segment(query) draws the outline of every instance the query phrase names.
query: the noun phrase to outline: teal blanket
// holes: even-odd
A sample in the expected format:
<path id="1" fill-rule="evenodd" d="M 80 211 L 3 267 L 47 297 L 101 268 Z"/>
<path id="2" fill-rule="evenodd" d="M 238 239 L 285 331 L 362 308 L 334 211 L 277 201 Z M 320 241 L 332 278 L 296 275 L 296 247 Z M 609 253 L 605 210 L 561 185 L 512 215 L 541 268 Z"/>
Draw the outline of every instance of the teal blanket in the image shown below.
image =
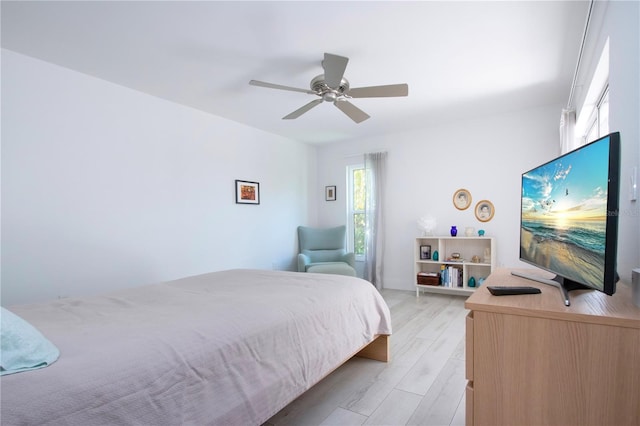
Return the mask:
<path id="1" fill-rule="evenodd" d="M 45 367 L 51 364 L 57 360 L 60 353 L 56 346 L 44 337 L 38 330 L 21 318 L 5 308 L 1 308 L 1 315 L 0 317 L 1 327 L 0 342 L 1 340 L 0 357 L 0 375 L 5 375 Z"/>

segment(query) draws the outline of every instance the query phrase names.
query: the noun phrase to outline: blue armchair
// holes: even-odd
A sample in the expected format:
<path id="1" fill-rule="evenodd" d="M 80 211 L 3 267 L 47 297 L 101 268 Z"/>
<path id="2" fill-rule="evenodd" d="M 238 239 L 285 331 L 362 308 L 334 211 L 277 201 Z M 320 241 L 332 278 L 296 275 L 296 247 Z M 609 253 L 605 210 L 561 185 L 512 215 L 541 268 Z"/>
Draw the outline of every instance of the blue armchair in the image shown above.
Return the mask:
<path id="1" fill-rule="evenodd" d="M 299 251 L 298 258 L 298 271 L 302 272 L 323 273 L 356 276 L 355 265 L 355 256 L 353 252 L 346 252 L 346 226 L 341 226 L 323 229 L 300 226 L 298 228 Z"/>

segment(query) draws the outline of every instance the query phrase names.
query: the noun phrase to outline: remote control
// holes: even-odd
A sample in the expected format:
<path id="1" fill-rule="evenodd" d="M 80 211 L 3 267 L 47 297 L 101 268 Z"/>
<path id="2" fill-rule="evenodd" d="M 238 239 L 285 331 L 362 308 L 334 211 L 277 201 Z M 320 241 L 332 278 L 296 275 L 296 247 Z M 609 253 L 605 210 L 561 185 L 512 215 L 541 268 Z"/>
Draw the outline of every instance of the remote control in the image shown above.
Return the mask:
<path id="1" fill-rule="evenodd" d="M 508 295 L 531 294 L 537 294 L 542 293 L 540 289 L 535 287 L 521 286 L 514 287 L 512 286 L 488 286 L 487 288 L 492 295 L 500 296 L 503 295 Z"/>

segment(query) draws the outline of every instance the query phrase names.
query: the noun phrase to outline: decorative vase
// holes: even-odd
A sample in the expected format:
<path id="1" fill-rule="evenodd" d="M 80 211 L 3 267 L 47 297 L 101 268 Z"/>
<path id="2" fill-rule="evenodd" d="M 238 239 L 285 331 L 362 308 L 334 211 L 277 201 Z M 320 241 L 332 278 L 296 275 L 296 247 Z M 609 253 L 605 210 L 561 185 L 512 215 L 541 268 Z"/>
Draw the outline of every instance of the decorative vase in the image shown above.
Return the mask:
<path id="1" fill-rule="evenodd" d="M 474 277 L 473 276 L 469 278 L 468 282 L 468 286 L 471 287 L 475 287 L 476 285 L 476 281 Z"/>
<path id="2" fill-rule="evenodd" d="M 423 236 L 433 236 L 433 231 L 436 227 L 436 221 L 434 217 L 428 215 L 421 217 L 417 222 L 419 230 L 420 228 L 423 232 Z"/>
<path id="3" fill-rule="evenodd" d="M 452 226 L 450 232 L 451 236 L 454 237 L 456 236 L 458 231 L 457 232 L 457 228 L 456 226 Z"/>
<path id="4" fill-rule="evenodd" d="M 434 252 L 433 250 L 432 256 L 432 260 L 437 261 L 439 258 L 439 254 L 437 250 L 435 250 Z"/>

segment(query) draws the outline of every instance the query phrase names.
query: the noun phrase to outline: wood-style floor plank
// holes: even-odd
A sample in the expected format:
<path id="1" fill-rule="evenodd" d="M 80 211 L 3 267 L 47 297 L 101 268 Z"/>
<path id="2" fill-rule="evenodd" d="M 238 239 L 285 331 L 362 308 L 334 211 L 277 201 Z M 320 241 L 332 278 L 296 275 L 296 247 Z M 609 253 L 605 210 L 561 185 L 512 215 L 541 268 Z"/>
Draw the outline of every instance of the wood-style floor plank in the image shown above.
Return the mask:
<path id="1" fill-rule="evenodd" d="M 355 413 L 352 411 L 348 410 L 338 407 L 319 425 L 324 426 L 345 426 L 362 425 L 369 417 L 359 414 Z"/>
<path id="2" fill-rule="evenodd" d="M 416 409 L 420 402 L 421 396 L 399 390 L 394 389 L 367 420 L 364 425 L 399 425 L 406 424 L 410 417 L 412 412 Z"/>
<path id="3" fill-rule="evenodd" d="M 465 362 L 461 360 L 450 358 L 445 364 L 442 369 L 415 411 L 407 424 L 412 425 L 444 425 L 449 424 L 454 417 L 457 409 L 464 394 L 466 382 L 465 377 Z"/>

